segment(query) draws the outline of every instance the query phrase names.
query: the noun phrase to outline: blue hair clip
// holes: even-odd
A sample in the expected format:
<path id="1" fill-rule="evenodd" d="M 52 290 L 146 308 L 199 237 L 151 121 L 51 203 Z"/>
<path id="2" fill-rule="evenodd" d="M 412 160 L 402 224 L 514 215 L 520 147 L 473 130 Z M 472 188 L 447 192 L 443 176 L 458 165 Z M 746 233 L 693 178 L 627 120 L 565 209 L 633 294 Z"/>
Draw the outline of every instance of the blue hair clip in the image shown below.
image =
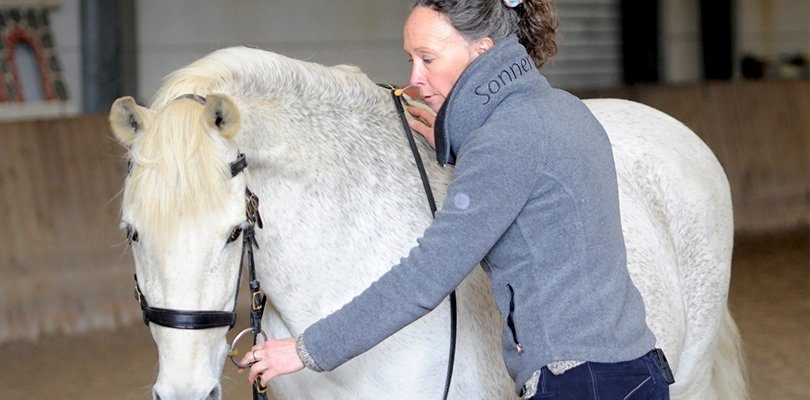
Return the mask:
<path id="1" fill-rule="evenodd" d="M 514 8 L 523 3 L 523 0 L 503 0 L 503 2 L 506 6 L 510 8 Z"/>

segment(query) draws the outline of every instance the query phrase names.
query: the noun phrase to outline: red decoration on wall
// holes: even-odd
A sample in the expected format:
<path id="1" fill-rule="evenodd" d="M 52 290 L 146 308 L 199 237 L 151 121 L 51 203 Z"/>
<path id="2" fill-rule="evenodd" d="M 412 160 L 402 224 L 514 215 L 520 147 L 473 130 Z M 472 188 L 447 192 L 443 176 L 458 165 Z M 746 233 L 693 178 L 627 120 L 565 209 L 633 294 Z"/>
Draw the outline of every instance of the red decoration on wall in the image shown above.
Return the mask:
<path id="1" fill-rule="evenodd" d="M 15 86 L 15 100 L 19 102 L 24 101 L 22 88 L 14 57 L 14 46 L 21 42 L 27 43 L 33 50 L 36 58 L 43 91 L 47 100 L 58 100 L 50 80 L 45 58 L 43 55 L 42 48 L 35 35 L 28 29 L 22 26 L 18 25 L 10 29 L 6 36 L 6 51 L 5 57 L 8 63 L 13 82 Z"/>
<path id="2" fill-rule="evenodd" d="M 45 100 L 50 101 L 67 101 L 67 94 L 65 85 L 61 77 L 61 71 L 54 47 L 53 38 L 49 23 L 48 12 L 45 8 L 36 7 L 18 8 L 0 8 L 0 99 L 0 103 L 7 102 L 25 102 L 18 68 L 15 62 L 15 46 L 24 43 L 30 46 L 33 51 L 36 60 L 39 78 Z"/>

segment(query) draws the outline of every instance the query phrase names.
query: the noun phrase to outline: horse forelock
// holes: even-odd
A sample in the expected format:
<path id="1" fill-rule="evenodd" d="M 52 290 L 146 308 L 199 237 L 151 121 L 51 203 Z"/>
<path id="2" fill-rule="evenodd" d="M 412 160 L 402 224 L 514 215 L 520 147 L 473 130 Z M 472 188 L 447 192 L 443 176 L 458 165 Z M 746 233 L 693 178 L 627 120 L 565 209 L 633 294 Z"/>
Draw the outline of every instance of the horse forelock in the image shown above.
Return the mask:
<path id="1" fill-rule="evenodd" d="M 131 147 L 129 156 L 132 161 L 131 174 L 126 183 L 123 201 L 124 208 L 129 210 L 140 230 L 155 235 L 158 241 L 163 241 L 178 228 L 181 219 L 194 223 L 208 213 L 224 208 L 230 176 L 228 156 L 212 136 L 206 130 L 201 106 L 190 99 L 171 103 L 158 110 L 154 117 L 151 128 L 138 137 Z"/>

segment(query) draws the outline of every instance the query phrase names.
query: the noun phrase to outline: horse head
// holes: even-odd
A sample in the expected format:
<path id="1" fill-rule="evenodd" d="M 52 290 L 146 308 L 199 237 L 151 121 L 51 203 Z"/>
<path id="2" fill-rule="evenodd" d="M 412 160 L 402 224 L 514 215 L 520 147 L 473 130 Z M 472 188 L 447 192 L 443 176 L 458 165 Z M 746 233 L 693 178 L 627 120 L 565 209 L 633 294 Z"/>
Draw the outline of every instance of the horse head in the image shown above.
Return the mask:
<path id="1" fill-rule="evenodd" d="M 130 97 L 119 98 L 111 108 L 110 121 L 114 135 L 127 149 L 130 168 L 123 192 L 122 227 L 127 231 L 135 261 L 137 286 L 150 307 L 157 309 L 218 312 L 223 315 L 232 312 L 239 278 L 241 246 L 239 238 L 245 226 L 245 194 L 247 182 L 245 174 L 232 174 L 230 164 L 240 156 L 234 138 L 240 130 L 240 114 L 234 102 L 224 95 L 211 94 L 205 99 L 194 95 L 182 96 L 154 110 L 140 106 Z M 153 320 L 149 327 L 159 351 L 159 371 L 153 390 L 153 399 L 221 399 L 221 390 L 219 380 L 228 348 L 226 341 L 227 325 L 203 329 L 180 329 L 159 324 Z"/>

